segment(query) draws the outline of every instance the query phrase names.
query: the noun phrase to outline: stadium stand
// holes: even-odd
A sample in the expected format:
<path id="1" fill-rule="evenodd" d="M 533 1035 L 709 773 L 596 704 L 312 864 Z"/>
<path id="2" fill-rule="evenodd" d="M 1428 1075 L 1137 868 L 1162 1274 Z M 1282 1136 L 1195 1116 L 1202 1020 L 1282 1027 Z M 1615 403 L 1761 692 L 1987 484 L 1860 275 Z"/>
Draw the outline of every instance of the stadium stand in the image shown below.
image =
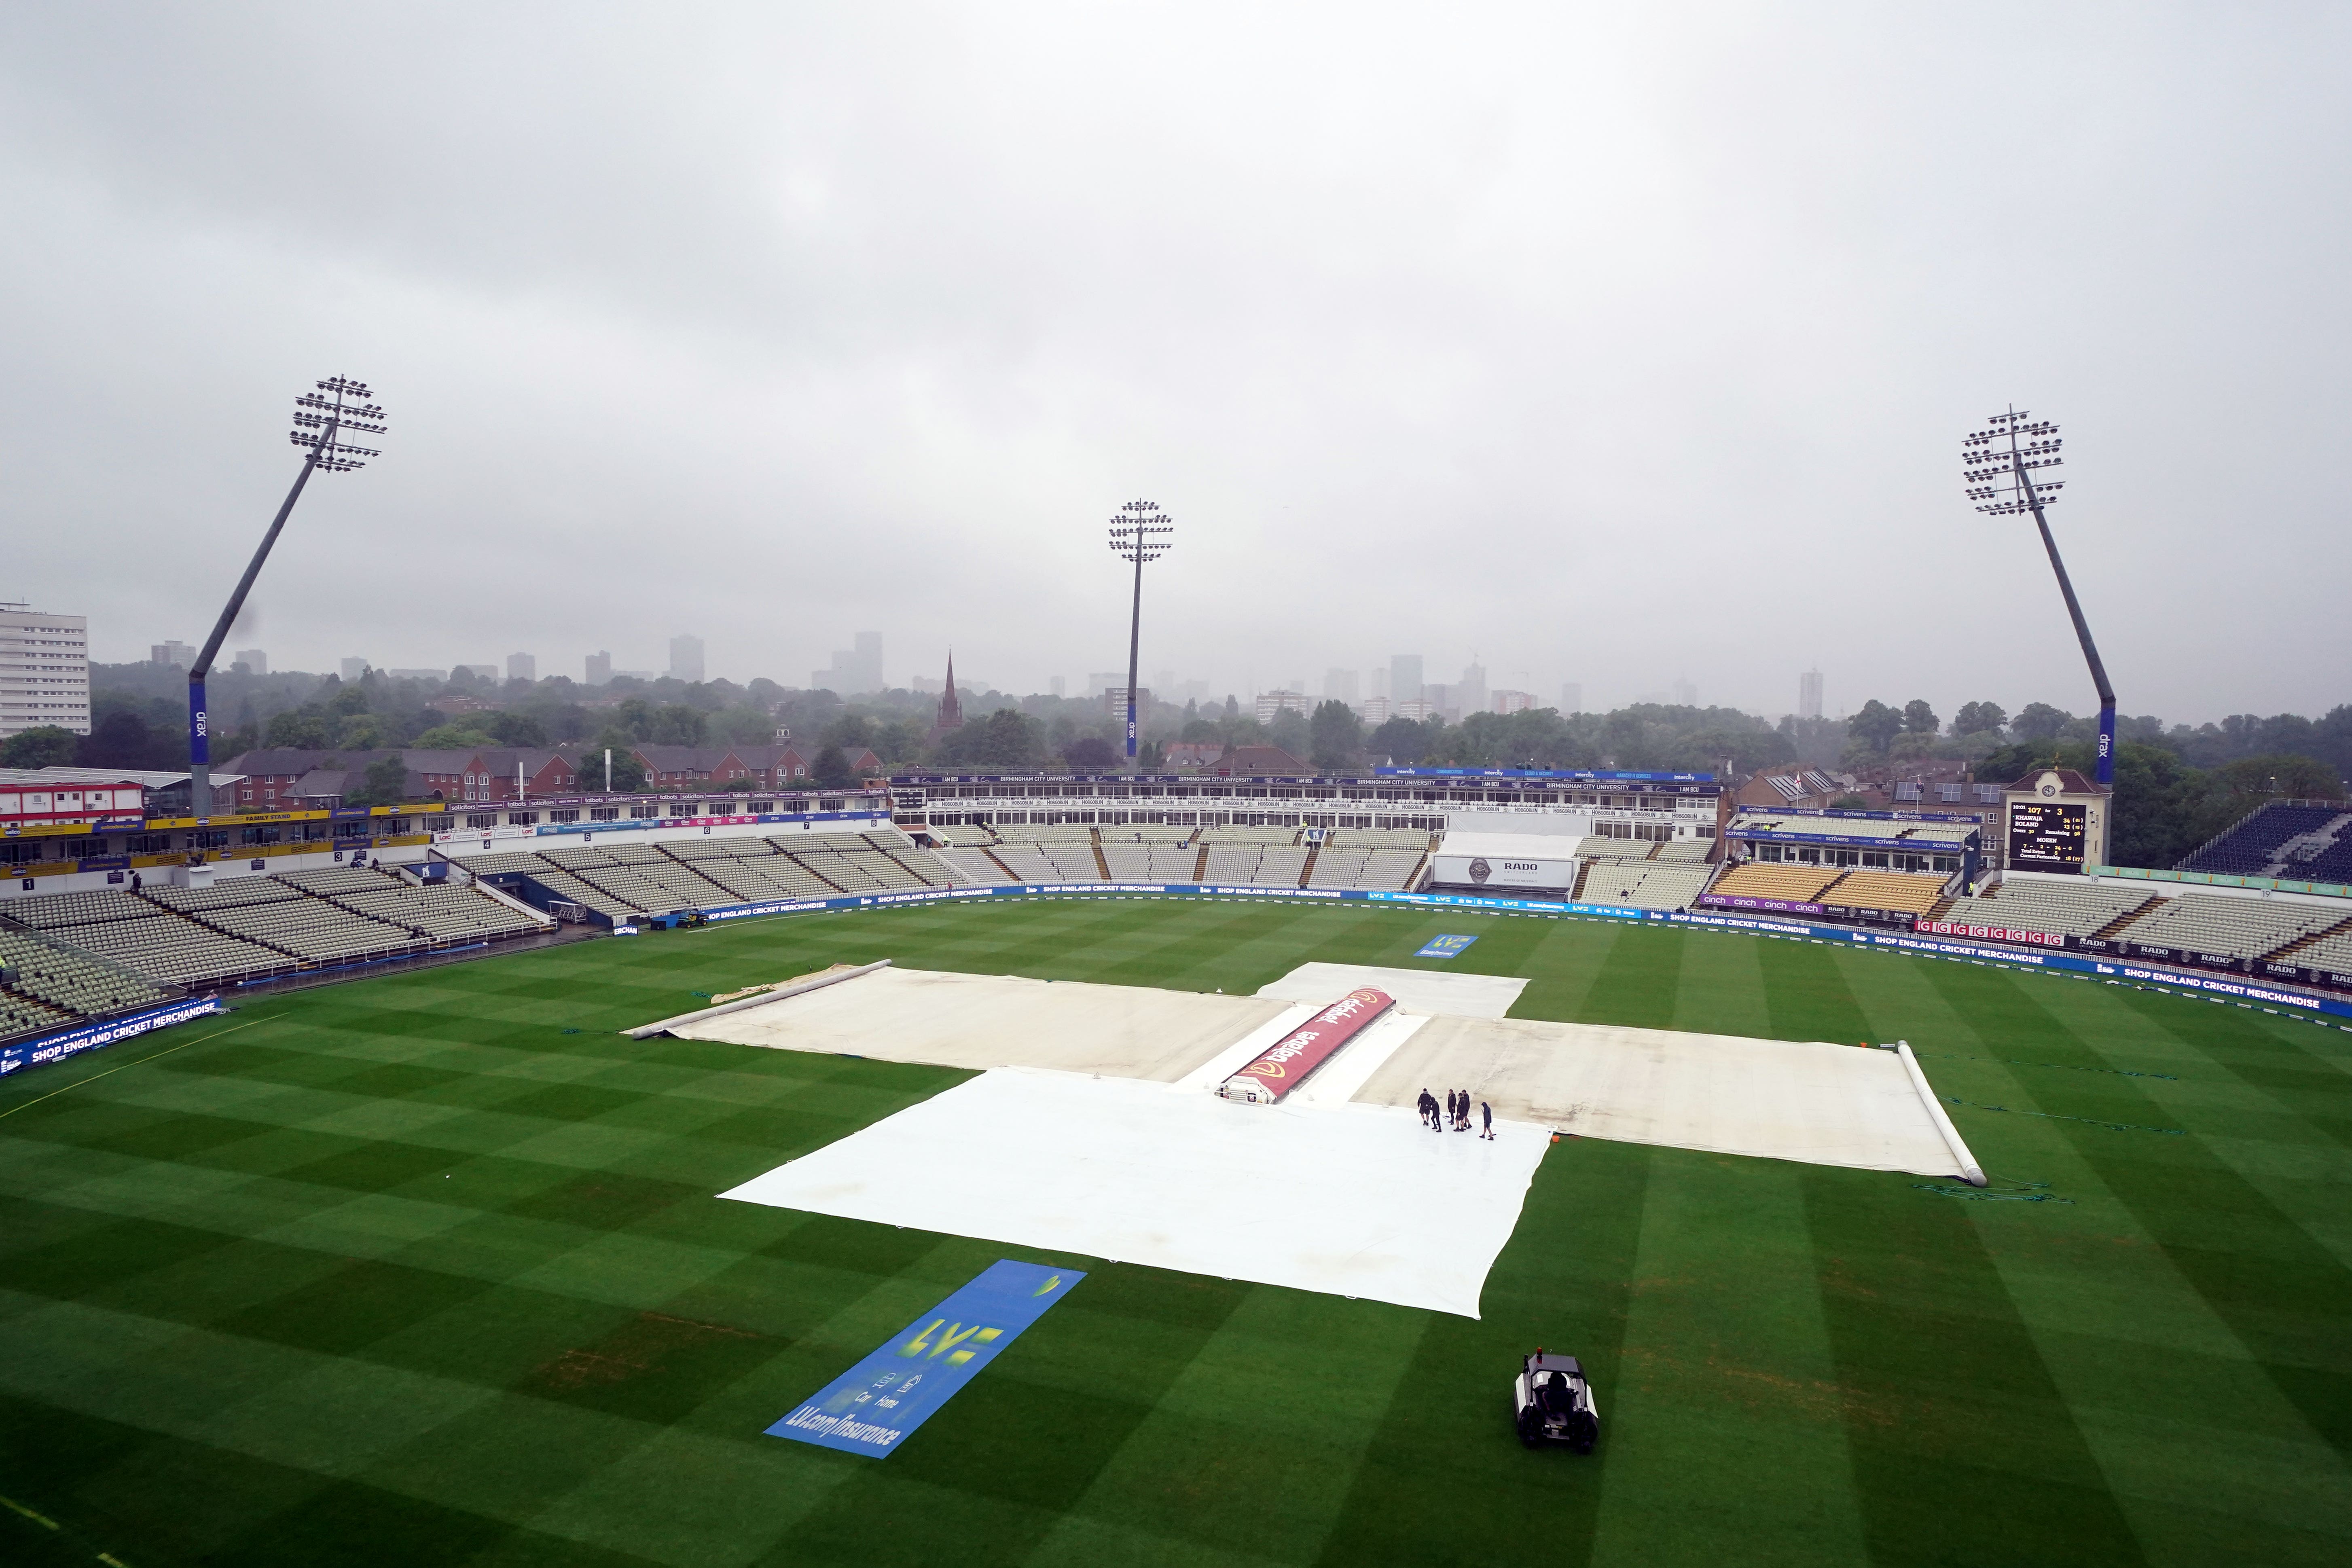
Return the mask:
<path id="1" fill-rule="evenodd" d="M 2344 911 L 2314 905 L 2190 891 L 2165 900 L 2132 921 L 2116 934 L 2126 943 L 2252 960 L 2342 923 Z"/>
<path id="2" fill-rule="evenodd" d="M 1580 859 L 1639 861 L 1648 860 L 1659 847 L 1654 841 L 1588 836 L 1580 840 L 1574 853 Z"/>
<path id="3" fill-rule="evenodd" d="M 1715 847 L 1716 840 L 1681 839 L 1659 844 L 1654 858 L 1660 862 L 1704 863 L 1709 860 Z"/>
<path id="4" fill-rule="evenodd" d="M 615 897 L 574 873 L 550 866 L 544 866 L 528 875 L 554 898 L 581 905 L 614 920 L 625 921 L 642 912 L 626 900 Z"/>
<path id="5" fill-rule="evenodd" d="M 291 900 L 302 897 L 300 891 L 271 877 L 246 877 L 222 881 L 208 887 L 192 888 L 167 886 L 146 889 L 142 896 L 150 901 L 180 913 L 200 916 L 245 906 Z"/>
<path id="6" fill-rule="evenodd" d="M 1942 900 L 1945 879 L 1934 876 L 1854 868 L 1823 892 L 1822 901 L 1846 907 L 1921 916 L 1932 914 Z"/>
<path id="7" fill-rule="evenodd" d="M 1579 897 L 1585 902 L 1657 910 L 1685 910 L 1706 889 L 1712 868 L 1704 865 L 1611 861 L 1594 861 L 1584 872 Z"/>
<path id="8" fill-rule="evenodd" d="M 62 1026 L 71 1022 L 69 1016 L 0 986 L 0 1038 L 44 1032 Z"/>
<path id="9" fill-rule="evenodd" d="M 1370 850 L 1327 843 L 1318 851 L 1308 872 L 1307 885 L 1311 887 L 1339 888 L 1358 888 L 1370 858 Z"/>
<path id="10" fill-rule="evenodd" d="M 12 900 L 0 910 L 6 916 L 36 930 L 55 930 L 121 920 L 153 917 L 161 912 L 152 903 L 125 889 L 109 889 L 37 896 Z"/>
<path id="11" fill-rule="evenodd" d="M 522 913 L 471 888 L 446 884 L 413 886 L 388 876 L 362 873 L 374 879 L 375 886 L 345 885 L 321 895 L 344 908 L 410 929 L 435 942 L 520 936 L 547 929 L 545 921 Z"/>
<path id="12" fill-rule="evenodd" d="M 529 875 L 549 868 L 551 862 L 532 852 L 504 852 L 465 856 L 450 855 L 447 858 L 477 876 Z"/>
<path id="13" fill-rule="evenodd" d="M 0 928 L 0 991 L 42 1004 L 70 1017 L 98 1018 L 171 1000 L 176 992 L 119 965 L 33 932 Z"/>
<path id="14" fill-rule="evenodd" d="M 657 915 L 735 901 L 719 884 L 678 862 L 656 854 L 606 867 L 580 868 L 573 875 L 644 914 Z"/>
<path id="15" fill-rule="evenodd" d="M 424 944 L 412 931 L 296 892 L 292 898 L 205 909 L 198 919 L 229 935 L 257 942 L 318 963 L 413 952 Z"/>
<path id="16" fill-rule="evenodd" d="M 2331 933 L 2305 946 L 2294 947 L 2280 956 L 2281 960 L 2309 968 L 2339 974 L 2352 973 L 2352 926 L 2343 931 Z"/>
<path id="17" fill-rule="evenodd" d="M 707 858 L 697 863 L 699 873 L 730 893 L 738 903 L 838 897 L 838 890 L 824 881 L 790 856 L 775 854 L 722 858 Z"/>
<path id="18" fill-rule="evenodd" d="M 1011 885 L 1021 880 L 1008 872 L 985 849 L 975 847 L 951 847 L 935 851 L 937 857 L 966 882 L 980 885 Z"/>
<path id="19" fill-rule="evenodd" d="M 2063 881 L 2006 878 L 1990 896 L 1957 899 L 1940 918 L 1967 924 L 2033 931 L 2049 934 L 2092 938 L 2148 905 L 2154 897 L 2144 889 L 2094 879 L 2071 878 Z"/>
<path id="20" fill-rule="evenodd" d="M 992 851 L 997 860 L 1020 881 L 1032 883 L 1059 881 L 1066 879 L 1034 844 L 1008 840 Z"/>
<path id="21" fill-rule="evenodd" d="M 1842 868 L 1753 862 L 1734 868 L 1724 874 L 1710 891 L 1727 896 L 1748 897 L 1798 903 L 1820 903 L 1822 893 L 1842 875 Z"/>
<path id="22" fill-rule="evenodd" d="M 1419 848 L 1393 849 L 1370 850 L 1356 885 L 1366 889 L 1385 890 L 1406 890 L 1427 858 L 1427 850 Z"/>
<path id="23" fill-rule="evenodd" d="M 2347 837 L 2344 830 L 2352 821 L 2344 807 L 2328 803 L 2276 802 L 2265 804 L 2179 863 L 2177 869 L 2222 875 L 2311 879 L 2329 879 L 2297 868 L 2328 858 L 2327 851 Z"/>
<path id="24" fill-rule="evenodd" d="M 1296 847 L 1268 846 L 1263 853 L 1252 882 L 1263 886 L 1299 886 L 1305 870 L 1308 851 Z"/>

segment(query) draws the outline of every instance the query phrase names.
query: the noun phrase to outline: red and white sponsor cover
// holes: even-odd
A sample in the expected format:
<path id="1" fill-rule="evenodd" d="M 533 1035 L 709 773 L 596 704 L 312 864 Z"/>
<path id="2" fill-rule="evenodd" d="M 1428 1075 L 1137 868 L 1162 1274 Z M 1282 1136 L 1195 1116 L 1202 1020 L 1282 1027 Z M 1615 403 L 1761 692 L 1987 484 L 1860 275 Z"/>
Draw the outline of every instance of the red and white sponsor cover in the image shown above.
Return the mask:
<path id="1" fill-rule="evenodd" d="M 1282 1098 L 1370 1025 L 1396 1005 L 1393 998 L 1376 988 L 1355 989 L 1259 1055 L 1219 1086 L 1218 1093 L 1224 1098 L 1269 1102 Z"/>
<path id="2" fill-rule="evenodd" d="M 2064 947 L 2065 939 L 2063 935 L 2015 928 L 1971 924 L 1965 922 L 1927 920 L 1923 918 L 1915 921 L 1915 931 L 1921 933 L 2022 942 L 2055 947 Z"/>

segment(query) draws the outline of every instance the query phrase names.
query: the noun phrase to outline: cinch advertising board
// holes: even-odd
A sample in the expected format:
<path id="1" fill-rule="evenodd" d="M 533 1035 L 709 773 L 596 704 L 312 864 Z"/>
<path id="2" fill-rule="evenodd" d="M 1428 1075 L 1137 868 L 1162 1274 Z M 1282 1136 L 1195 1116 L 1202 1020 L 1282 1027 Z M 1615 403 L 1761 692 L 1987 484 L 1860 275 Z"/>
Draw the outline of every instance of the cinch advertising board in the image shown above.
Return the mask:
<path id="1" fill-rule="evenodd" d="M 805 1403 L 765 1430 L 767 1434 L 869 1457 L 886 1457 L 1086 1276 L 1084 1272 L 1002 1259 L 925 1313 Z"/>

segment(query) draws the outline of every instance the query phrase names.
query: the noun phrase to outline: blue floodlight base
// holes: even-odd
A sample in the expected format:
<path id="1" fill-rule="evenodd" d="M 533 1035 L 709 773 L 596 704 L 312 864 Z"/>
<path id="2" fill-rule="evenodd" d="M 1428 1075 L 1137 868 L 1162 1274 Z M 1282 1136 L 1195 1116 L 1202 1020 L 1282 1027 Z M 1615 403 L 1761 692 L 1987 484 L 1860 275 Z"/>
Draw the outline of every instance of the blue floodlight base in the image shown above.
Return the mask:
<path id="1" fill-rule="evenodd" d="M 1131 760 L 1138 756 L 1138 725 L 1136 710 L 1131 699 L 1126 722 L 1126 756 Z"/>
<path id="2" fill-rule="evenodd" d="M 2114 702 L 2102 703 L 2099 718 L 2099 731 L 2096 764 L 2096 782 L 2103 785 L 2111 785 L 2113 782 L 2116 744 L 2116 712 Z"/>

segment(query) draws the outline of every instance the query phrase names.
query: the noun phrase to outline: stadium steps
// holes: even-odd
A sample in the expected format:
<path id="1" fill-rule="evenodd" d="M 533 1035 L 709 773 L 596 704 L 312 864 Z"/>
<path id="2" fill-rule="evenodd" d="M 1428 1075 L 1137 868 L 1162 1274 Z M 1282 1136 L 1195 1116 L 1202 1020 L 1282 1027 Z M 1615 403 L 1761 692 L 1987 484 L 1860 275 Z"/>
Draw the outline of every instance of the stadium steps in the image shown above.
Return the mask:
<path id="1" fill-rule="evenodd" d="M 987 847 L 982 850 L 991 861 L 998 867 L 1011 882 L 1021 883 L 1028 879 L 1016 873 L 999 857 L 994 853 L 992 847 Z"/>
<path id="2" fill-rule="evenodd" d="M 1102 848 L 1098 830 L 1088 834 L 1088 846 L 1097 871 L 1103 880 L 1108 881 L 1113 880 L 1109 868 Z"/>
<path id="3" fill-rule="evenodd" d="M 2273 952 L 2261 955 L 2261 963 L 2287 963 L 2293 954 L 2316 944 L 2352 935 L 2352 919 L 2347 919 L 2331 927 L 2299 938 Z"/>
<path id="4" fill-rule="evenodd" d="M 2105 940 L 2116 937 L 2134 922 L 2165 902 L 2162 898 L 2151 895 L 2146 901 L 2095 931 L 2093 940 Z"/>
<path id="5" fill-rule="evenodd" d="M 1298 886 L 1307 887 L 1311 880 L 1316 865 L 1320 856 L 1323 847 L 1320 843 L 1308 846 L 1306 858 L 1302 864 Z"/>

